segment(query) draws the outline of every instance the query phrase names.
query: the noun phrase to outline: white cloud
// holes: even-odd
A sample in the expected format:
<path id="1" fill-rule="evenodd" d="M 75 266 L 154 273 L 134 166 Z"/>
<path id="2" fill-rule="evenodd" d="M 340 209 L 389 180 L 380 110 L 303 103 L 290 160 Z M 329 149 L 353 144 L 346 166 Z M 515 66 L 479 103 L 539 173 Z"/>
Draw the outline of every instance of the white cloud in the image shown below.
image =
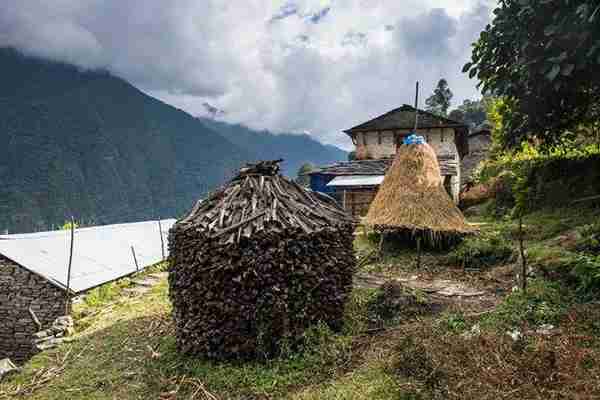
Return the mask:
<path id="1" fill-rule="evenodd" d="M 195 115 L 205 113 L 205 101 L 225 111 L 226 120 L 277 131 L 308 131 L 323 141 L 349 147 L 350 143 L 341 130 L 414 99 L 414 81 L 421 80 L 424 94 L 429 94 L 439 78 L 446 77 L 458 100 L 476 96 L 475 83 L 459 72 L 470 53 L 470 46 L 489 19 L 489 9 L 476 0 L 297 0 L 265 2 L 261 0 L 230 1 L 218 0 L 193 1 L 133 0 L 128 1 L 88 0 L 5 0 L 0 6 L 0 46 L 14 46 L 27 53 L 77 64 L 85 68 L 105 68 L 150 93 Z"/>

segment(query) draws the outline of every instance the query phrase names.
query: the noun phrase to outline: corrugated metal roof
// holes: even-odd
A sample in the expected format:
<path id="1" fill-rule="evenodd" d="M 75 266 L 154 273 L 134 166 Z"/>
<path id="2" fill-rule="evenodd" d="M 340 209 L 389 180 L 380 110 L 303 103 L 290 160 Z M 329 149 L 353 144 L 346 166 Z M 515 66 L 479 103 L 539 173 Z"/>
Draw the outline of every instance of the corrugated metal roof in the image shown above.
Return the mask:
<path id="1" fill-rule="evenodd" d="M 317 175 L 350 176 L 384 175 L 393 162 L 393 158 L 383 158 L 375 160 L 357 160 L 346 162 L 339 162 L 328 166 L 322 167 L 309 173 L 309 175 Z M 442 176 L 448 175 L 457 176 L 457 162 L 454 154 L 438 154 L 437 156 Z"/>
<path id="2" fill-rule="evenodd" d="M 377 186 L 382 183 L 384 179 L 384 175 L 374 176 L 367 176 L 355 175 L 353 176 L 339 176 L 335 178 L 327 184 L 327 186 L 338 187 L 363 186 Z"/>
<path id="3" fill-rule="evenodd" d="M 74 293 L 79 293 L 137 272 L 131 249 L 133 245 L 140 270 L 162 260 L 161 239 L 159 235 L 158 221 L 140 222 L 75 229 L 74 246 L 70 287 Z M 66 289 L 70 242 L 70 231 L 56 231 L 26 234 L 0 235 L 0 254 L 36 274 L 41 276 L 62 289 Z M 161 220 L 162 234 L 165 246 L 165 256 L 168 255 L 167 237 L 168 231 L 176 221 L 173 219 Z"/>

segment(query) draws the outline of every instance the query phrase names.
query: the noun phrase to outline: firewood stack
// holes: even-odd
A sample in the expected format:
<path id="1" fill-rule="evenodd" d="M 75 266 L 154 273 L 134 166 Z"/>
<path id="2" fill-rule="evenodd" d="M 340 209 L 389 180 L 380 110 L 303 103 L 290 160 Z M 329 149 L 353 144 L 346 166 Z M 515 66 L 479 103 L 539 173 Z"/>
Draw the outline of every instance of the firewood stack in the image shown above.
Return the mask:
<path id="1" fill-rule="evenodd" d="M 306 328 L 321 321 L 336 329 L 341 327 L 345 302 L 350 294 L 355 261 L 353 246 L 353 221 L 329 196 L 309 191 L 279 175 L 279 159 L 246 166 L 228 185 L 195 205 L 191 212 L 171 229 L 169 239 L 171 267 L 169 273 L 170 295 L 176 327 L 177 346 L 181 352 L 216 359 L 269 357 L 277 355 L 282 344 L 298 344 Z"/>

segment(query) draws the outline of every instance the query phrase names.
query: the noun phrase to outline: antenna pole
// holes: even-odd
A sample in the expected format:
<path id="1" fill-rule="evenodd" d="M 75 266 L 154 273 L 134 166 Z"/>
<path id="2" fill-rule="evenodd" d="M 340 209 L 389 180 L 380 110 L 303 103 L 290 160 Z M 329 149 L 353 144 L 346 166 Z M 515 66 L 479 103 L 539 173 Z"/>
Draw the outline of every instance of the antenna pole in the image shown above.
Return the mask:
<path id="1" fill-rule="evenodd" d="M 415 135 L 417 130 L 418 124 L 418 113 L 419 93 L 419 81 L 417 81 L 416 84 L 415 104 L 414 109 L 415 107 L 415 129 L 414 127 Z"/>

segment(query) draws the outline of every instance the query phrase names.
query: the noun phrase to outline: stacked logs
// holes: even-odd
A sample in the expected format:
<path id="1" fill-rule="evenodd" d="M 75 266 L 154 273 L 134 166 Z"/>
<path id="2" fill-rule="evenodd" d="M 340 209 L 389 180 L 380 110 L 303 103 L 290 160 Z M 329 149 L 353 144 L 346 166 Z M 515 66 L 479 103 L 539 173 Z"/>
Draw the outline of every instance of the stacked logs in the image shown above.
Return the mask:
<path id="1" fill-rule="evenodd" d="M 353 224 L 351 218 L 328 196 L 309 191 L 279 176 L 278 160 L 247 166 L 226 186 L 195 206 L 190 213 L 172 228 L 169 237 L 170 261 L 169 282 L 178 349 L 184 353 L 219 359 L 269 357 L 277 355 L 283 343 L 293 345 L 299 343 L 306 328 L 323 321 L 333 329 L 341 328 L 345 303 L 350 293 L 355 262 L 353 247 Z"/>

